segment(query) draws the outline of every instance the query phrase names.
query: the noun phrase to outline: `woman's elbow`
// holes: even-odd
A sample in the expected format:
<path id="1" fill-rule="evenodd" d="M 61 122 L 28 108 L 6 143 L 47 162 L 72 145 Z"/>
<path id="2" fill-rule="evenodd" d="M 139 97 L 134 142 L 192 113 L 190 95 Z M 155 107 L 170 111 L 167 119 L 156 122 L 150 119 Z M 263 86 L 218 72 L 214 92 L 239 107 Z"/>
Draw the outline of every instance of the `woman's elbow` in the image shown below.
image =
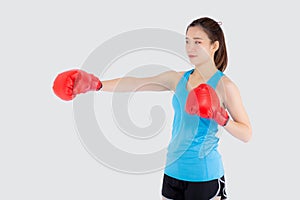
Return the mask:
<path id="1" fill-rule="evenodd" d="M 245 136 L 242 141 L 245 143 L 247 143 L 251 140 L 252 136 L 252 129 L 253 128 L 249 127 L 245 134 Z"/>

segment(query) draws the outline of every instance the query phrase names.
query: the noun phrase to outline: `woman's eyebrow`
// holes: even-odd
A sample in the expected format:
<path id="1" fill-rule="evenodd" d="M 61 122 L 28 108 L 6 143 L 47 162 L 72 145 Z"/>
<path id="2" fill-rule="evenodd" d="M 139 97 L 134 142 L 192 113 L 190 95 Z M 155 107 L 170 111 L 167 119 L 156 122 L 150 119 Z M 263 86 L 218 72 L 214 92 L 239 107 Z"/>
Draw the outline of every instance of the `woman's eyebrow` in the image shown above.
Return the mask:
<path id="1" fill-rule="evenodd" d="M 192 39 L 198 39 L 203 40 L 203 39 L 199 37 L 195 37 Z M 189 39 L 187 36 L 186 39 Z"/>

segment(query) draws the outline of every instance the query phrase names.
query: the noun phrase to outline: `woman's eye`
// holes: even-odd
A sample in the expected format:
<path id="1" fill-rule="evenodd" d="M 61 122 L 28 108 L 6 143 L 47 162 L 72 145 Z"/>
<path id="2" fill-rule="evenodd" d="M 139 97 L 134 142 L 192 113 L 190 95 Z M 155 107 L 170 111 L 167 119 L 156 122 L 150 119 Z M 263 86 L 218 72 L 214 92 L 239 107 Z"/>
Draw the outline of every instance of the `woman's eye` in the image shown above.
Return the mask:
<path id="1" fill-rule="evenodd" d="M 202 42 L 198 41 L 193 42 L 196 44 L 202 44 L 200 43 Z M 190 43 L 188 42 L 190 41 L 186 41 L 186 44 Z"/>

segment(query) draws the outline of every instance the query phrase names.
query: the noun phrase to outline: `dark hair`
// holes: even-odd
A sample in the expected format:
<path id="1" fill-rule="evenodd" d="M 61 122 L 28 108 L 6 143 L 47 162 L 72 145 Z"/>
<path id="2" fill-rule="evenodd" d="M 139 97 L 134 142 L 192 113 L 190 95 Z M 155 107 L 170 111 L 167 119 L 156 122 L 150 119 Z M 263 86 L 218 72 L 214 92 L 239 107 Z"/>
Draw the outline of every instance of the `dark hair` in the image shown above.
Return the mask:
<path id="1" fill-rule="evenodd" d="M 214 61 L 218 69 L 223 72 L 226 69 L 228 61 L 227 53 L 224 35 L 219 23 L 210 18 L 206 17 L 205 17 L 194 20 L 188 27 L 187 26 L 186 33 L 190 27 L 195 27 L 197 26 L 203 29 L 203 30 L 208 36 L 212 43 L 216 41 L 220 42 L 219 43 L 219 49 L 215 52 L 214 57 Z"/>

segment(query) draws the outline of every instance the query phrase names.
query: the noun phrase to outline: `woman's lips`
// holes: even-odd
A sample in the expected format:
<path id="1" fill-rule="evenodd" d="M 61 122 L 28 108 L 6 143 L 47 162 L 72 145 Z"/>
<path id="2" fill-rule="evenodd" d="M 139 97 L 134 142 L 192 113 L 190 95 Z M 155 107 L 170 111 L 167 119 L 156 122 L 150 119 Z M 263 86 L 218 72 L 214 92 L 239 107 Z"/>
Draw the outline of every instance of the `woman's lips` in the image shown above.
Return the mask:
<path id="1" fill-rule="evenodd" d="M 197 56 L 195 55 L 189 55 L 188 54 L 189 58 L 193 58 Z"/>

